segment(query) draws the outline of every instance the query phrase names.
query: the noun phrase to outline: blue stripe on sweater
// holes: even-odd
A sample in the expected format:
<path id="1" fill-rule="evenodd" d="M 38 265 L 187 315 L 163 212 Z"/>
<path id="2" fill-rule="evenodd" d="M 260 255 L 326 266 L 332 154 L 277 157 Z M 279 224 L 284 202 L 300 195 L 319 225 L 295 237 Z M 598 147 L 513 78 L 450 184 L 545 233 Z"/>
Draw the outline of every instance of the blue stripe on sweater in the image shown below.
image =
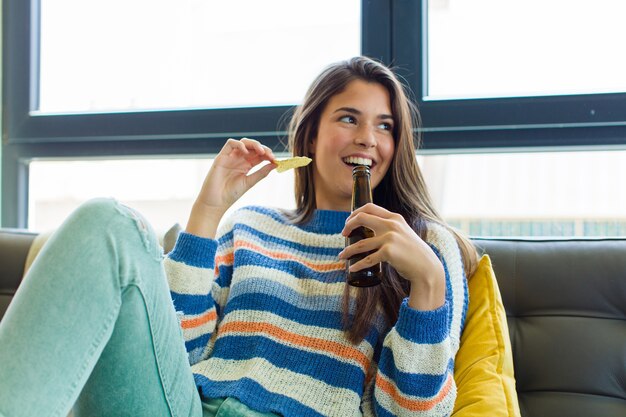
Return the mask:
<path id="1" fill-rule="evenodd" d="M 185 345 L 187 352 L 190 352 L 197 349 L 204 349 L 208 343 L 212 334 L 208 333 L 200 336 L 194 339 L 189 340 L 185 341 Z"/>
<path id="2" fill-rule="evenodd" d="M 234 381 L 213 381 L 202 375 L 198 374 L 194 374 L 196 385 L 201 388 L 203 397 L 208 398 L 217 398 L 232 397 L 236 398 L 253 409 L 260 412 L 272 412 L 287 416 L 324 417 L 319 412 L 287 396 L 267 391 L 257 382 L 249 378 L 244 378 Z"/>
<path id="3" fill-rule="evenodd" d="M 295 306 L 285 301 L 279 297 L 257 293 L 247 293 L 230 299 L 224 311 L 225 317 L 230 311 L 253 310 L 266 311 L 301 324 L 319 326 L 338 330 L 342 329 L 342 315 L 341 311 L 321 311 L 305 309 Z"/>
<path id="4" fill-rule="evenodd" d="M 351 390 L 360 395 L 354 388 L 362 387 L 364 380 L 364 372 L 360 366 L 356 365 L 318 353 L 309 352 L 298 347 L 290 347 L 263 336 L 241 336 L 230 335 L 218 337 L 211 357 L 233 360 L 246 360 L 261 357 L 279 368 L 285 368 L 296 373 L 309 376 L 333 386 Z M 258 351 L 262 345 L 262 352 Z"/>
<path id="5" fill-rule="evenodd" d="M 212 239 L 204 238 L 190 234 L 185 232 L 181 232 L 178 237 L 174 249 L 168 255 L 169 259 L 191 266 L 202 268 L 207 268 L 212 269 L 214 265 L 214 255 L 217 248 L 217 242 Z"/>
<path id="6" fill-rule="evenodd" d="M 450 305 L 453 305 L 452 284 L 447 263 L 444 257 L 440 253 L 440 252 L 434 245 L 430 244 L 430 246 L 442 263 L 444 267 L 446 284 L 446 299 L 449 301 Z M 462 314 L 460 323 L 460 327 L 461 333 L 464 327 L 469 300 L 467 281 L 464 269 L 465 268 L 461 268 L 462 275 L 463 281 L 463 301 Z M 449 323 L 452 323 L 454 313 L 454 309 L 452 307 L 449 312 Z M 458 293 L 456 296 L 459 297 Z"/>
<path id="7" fill-rule="evenodd" d="M 433 397 L 439 392 L 446 381 L 448 376 L 447 372 L 453 372 L 454 361 L 450 360 L 444 374 L 437 375 L 425 374 L 415 374 L 403 372 L 396 367 L 393 353 L 389 348 L 385 346 L 381 355 L 381 361 L 379 364 L 379 372 L 381 372 L 394 382 L 401 392 L 407 395 L 426 397 Z"/>
<path id="8" fill-rule="evenodd" d="M 282 213 L 275 209 L 272 209 L 268 207 L 258 206 L 247 206 L 240 209 L 242 211 L 250 211 L 258 213 L 265 215 L 282 224 L 288 224 L 288 219 L 286 219 Z"/>
<path id="9" fill-rule="evenodd" d="M 322 310 L 318 307 L 309 309 L 304 308 L 300 305 L 296 305 L 285 299 L 282 294 L 273 293 L 252 292 L 240 293 L 236 296 L 231 289 L 231 296 L 224 312 L 225 316 L 229 312 L 244 309 L 266 311 L 276 314 L 286 319 L 294 321 L 304 325 L 313 325 L 338 330 L 343 330 L 341 305 L 340 304 L 333 310 Z M 378 340 L 380 345 L 380 333 L 386 330 L 384 324 L 379 321 L 375 321 L 367 334 L 364 339 L 374 348 Z M 341 299 L 339 297 L 336 302 L 341 303 Z M 374 360 L 379 359 L 375 356 Z"/>
<path id="10" fill-rule="evenodd" d="M 239 249 L 235 259 L 236 267 L 247 265 L 273 269 L 284 272 L 285 270 L 295 278 L 310 279 L 330 284 L 345 281 L 345 271 L 339 270 L 322 272 L 316 271 L 299 262 L 290 260 L 278 259 L 273 259 L 259 253 L 246 249 Z M 218 276 L 215 282 L 221 287 L 226 287 L 230 286 L 234 266 L 221 264 L 218 267 Z M 293 268 L 293 270 L 285 269 L 286 268 Z"/>
<path id="11" fill-rule="evenodd" d="M 292 308 L 300 308 L 305 310 L 336 312 L 341 308 L 343 295 L 332 296 L 326 295 L 303 295 L 289 287 L 278 283 L 274 281 L 269 281 L 263 278 L 248 278 L 244 282 L 236 283 L 231 287 L 230 296 L 233 298 L 248 295 L 256 298 L 256 294 L 262 294 L 272 297 L 277 297 L 293 306 Z M 386 330 L 384 324 L 380 320 L 373 322 L 370 331 L 365 338 L 371 345 L 378 339 L 379 333 Z"/>
<path id="12" fill-rule="evenodd" d="M 201 314 L 209 310 L 214 304 L 214 303 L 211 297 L 207 295 L 203 295 L 183 294 L 170 291 L 170 294 L 176 310 L 181 311 L 186 315 L 196 315 Z M 185 306 L 183 310 L 181 306 Z"/>
<path id="13" fill-rule="evenodd" d="M 290 304 L 275 296 L 257 293 L 248 293 L 230 299 L 224 311 L 226 317 L 230 311 L 235 312 L 245 310 L 256 310 L 269 312 L 302 325 L 311 325 L 339 331 L 343 331 L 342 316 L 342 311 L 329 311 L 305 309 Z M 380 340 L 380 336 L 379 331 L 376 326 L 372 326 L 364 339 L 374 348 Z M 377 360 L 377 351 L 373 360 Z"/>
<path id="14" fill-rule="evenodd" d="M 256 212 L 271 218 L 282 224 L 294 225 L 296 227 L 307 232 L 330 235 L 340 233 L 350 212 L 327 210 L 315 210 L 312 217 L 309 222 L 305 224 L 295 225 L 279 211 L 268 207 L 254 206 L 249 206 L 241 209 L 242 211 L 246 210 Z"/>
<path id="15" fill-rule="evenodd" d="M 218 267 L 218 275 L 215 279 L 215 283 L 221 287 L 226 288 L 231 285 L 233 270 L 233 265 L 220 264 Z"/>
<path id="16" fill-rule="evenodd" d="M 232 239 L 233 233 L 237 234 L 237 239 L 249 240 L 254 239 L 254 241 L 268 247 L 268 243 L 275 244 L 276 249 L 315 255 L 316 257 L 325 256 L 337 258 L 338 254 L 342 248 L 332 247 L 327 247 L 308 245 L 298 243 L 288 240 L 283 239 L 267 234 L 247 225 L 241 224 L 237 224 L 234 228 L 234 232 L 232 231 L 220 238 L 218 242 L 220 246 L 228 240 Z"/>
<path id="17" fill-rule="evenodd" d="M 469 301 L 468 282 L 464 271 L 463 274 L 463 283 L 464 299 L 462 313 L 460 330 L 462 334 L 465 324 Z"/>
<path id="18" fill-rule="evenodd" d="M 287 271 L 296 278 L 303 278 L 314 279 L 318 281 L 328 283 L 345 282 L 345 270 L 337 270 L 324 272 L 316 271 L 297 261 L 293 260 L 273 259 L 253 251 L 245 249 L 241 249 L 237 251 L 236 263 L 235 267 L 240 267 L 245 265 L 258 266 L 275 269 L 282 271 Z"/>
<path id="19" fill-rule="evenodd" d="M 308 309 L 333 311 L 337 311 L 337 306 L 341 305 L 343 295 L 338 295 L 334 296 L 328 295 L 305 295 L 295 290 L 288 286 L 263 278 L 248 278 L 244 281 L 235 283 L 231 286 L 230 297 L 236 297 L 242 295 L 255 293 L 269 295 L 278 296 L 283 300 L 293 305 Z"/>
<path id="20" fill-rule="evenodd" d="M 447 301 L 440 307 L 434 310 L 415 310 L 408 306 L 408 297 L 401 304 L 399 317 L 395 327 L 398 334 L 408 341 L 419 344 L 434 344 L 442 341 L 449 336 L 450 329 L 449 316 L 449 310 L 452 310 L 451 303 Z"/>
<path id="21" fill-rule="evenodd" d="M 446 291 L 446 296 L 445 294 L 446 299 L 452 307 L 453 303 L 453 297 L 451 280 L 448 268 L 447 263 L 436 246 L 429 244 L 429 245 L 439 259 L 442 264 L 444 268 L 445 275 Z M 448 323 L 452 324 L 454 309 L 450 308 L 448 314 Z"/>

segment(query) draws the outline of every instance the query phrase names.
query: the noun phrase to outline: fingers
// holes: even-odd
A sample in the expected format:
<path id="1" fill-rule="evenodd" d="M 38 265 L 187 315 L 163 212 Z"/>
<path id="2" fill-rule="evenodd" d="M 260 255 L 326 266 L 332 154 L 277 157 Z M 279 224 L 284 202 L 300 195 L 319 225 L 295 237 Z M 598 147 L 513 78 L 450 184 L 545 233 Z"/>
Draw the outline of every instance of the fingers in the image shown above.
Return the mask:
<path id="1" fill-rule="evenodd" d="M 254 139 L 245 138 L 238 140 L 232 138 L 227 140 L 222 149 L 216 157 L 213 164 L 216 169 L 225 169 L 239 174 L 243 173 L 248 174 L 262 162 L 267 161 L 275 165 L 275 157 L 271 149 Z"/>
<path id="2" fill-rule="evenodd" d="M 384 208 L 373 203 L 369 203 L 353 211 L 348 218 L 348 220 L 360 213 L 366 213 L 374 215 L 379 217 L 388 219 L 392 218 L 398 215 Z"/>
<path id="3" fill-rule="evenodd" d="M 380 262 L 387 262 L 397 269 L 402 263 L 399 254 L 405 251 L 414 240 L 419 238 L 406 222 L 402 215 L 391 212 L 384 208 L 370 203 L 354 211 L 347 219 L 342 234 L 347 237 L 357 228 L 361 226 L 373 230 L 375 237 L 364 239 L 347 247 L 339 254 L 341 259 L 349 259 L 358 254 L 368 254 L 362 259 L 350 266 L 350 271 L 357 271 Z"/>
<path id="4" fill-rule="evenodd" d="M 372 238 L 363 239 L 345 248 L 339 254 L 339 258 L 347 260 L 358 254 L 370 252 L 367 256 L 350 266 L 349 271 L 354 272 L 369 267 L 378 263 L 387 261 L 385 254 L 384 238 L 376 236 Z"/>
<path id="5" fill-rule="evenodd" d="M 384 261 L 379 257 L 379 252 L 373 252 L 357 262 L 349 266 L 348 269 L 349 272 L 356 272 L 363 269 L 367 268 Z"/>
<path id="6" fill-rule="evenodd" d="M 266 177 L 272 170 L 276 168 L 275 164 L 270 163 L 265 165 L 256 171 L 250 174 L 246 177 L 247 183 L 247 189 L 248 189 L 255 185 L 262 179 Z"/>
<path id="7" fill-rule="evenodd" d="M 383 243 L 383 239 L 379 236 L 375 236 L 371 238 L 366 238 L 359 241 L 351 245 L 345 247 L 338 255 L 340 259 L 349 259 L 355 255 L 362 253 L 371 251 L 375 250 L 379 250 Z"/>
<path id="8" fill-rule="evenodd" d="M 244 138 L 237 140 L 229 138 L 223 148 L 227 155 L 232 155 L 237 152 L 243 155 L 255 155 L 261 157 L 262 160 L 267 160 L 271 162 L 275 160 L 272 150 L 258 141 L 250 138 Z"/>
<path id="9" fill-rule="evenodd" d="M 347 237 L 355 228 L 362 226 L 369 228 L 376 234 L 381 234 L 388 230 L 401 228 L 406 223 L 401 215 L 391 212 L 381 207 L 370 203 L 354 211 L 347 219 L 342 234 Z"/>
<path id="10" fill-rule="evenodd" d="M 264 159 L 272 161 L 275 159 L 273 153 L 270 148 L 262 144 L 258 141 L 254 139 L 247 138 L 243 138 L 239 141 L 246 146 L 247 149 L 254 150 L 257 155 L 266 157 Z"/>

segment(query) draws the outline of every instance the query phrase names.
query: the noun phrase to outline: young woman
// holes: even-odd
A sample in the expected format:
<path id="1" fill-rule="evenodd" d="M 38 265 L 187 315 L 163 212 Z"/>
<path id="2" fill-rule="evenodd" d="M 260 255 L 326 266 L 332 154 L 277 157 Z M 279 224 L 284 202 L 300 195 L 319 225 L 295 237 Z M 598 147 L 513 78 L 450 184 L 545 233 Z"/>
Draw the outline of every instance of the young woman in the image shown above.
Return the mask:
<path id="1" fill-rule="evenodd" d="M 275 168 L 273 151 L 253 139 L 228 140 L 214 161 L 174 250 L 163 260 L 151 228 L 138 213 L 111 200 L 94 200 L 82 206 L 68 219 L 41 252 L 0 325 L 0 416 L 65 415 L 76 400 L 75 415 L 269 416 L 450 416 L 455 400 L 453 369 L 467 304 L 466 276 L 471 272 L 477 256 L 471 244 L 444 224 L 433 208 L 415 158 L 413 131 L 416 115 L 401 84 L 388 68 L 362 56 L 330 66 L 316 79 L 292 119 L 289 144 L 293 155 L 310 156 L 314 162 L 296 171 L 296 212 L 254 206 L 242 208 L 226 219 L 223 214 L 243 194 Z M 351 268 L 357 270 L 383 261 L 384 283 L 374 288 L 350 288 L 345 281 L 345 260 L 356 253 L 373 252 Z M 370 165 L 374 202 L 351 213 L 352 164 Z M 375 236 L 344 249 L 345 236 L 361 225 L 374 230 Z"/>

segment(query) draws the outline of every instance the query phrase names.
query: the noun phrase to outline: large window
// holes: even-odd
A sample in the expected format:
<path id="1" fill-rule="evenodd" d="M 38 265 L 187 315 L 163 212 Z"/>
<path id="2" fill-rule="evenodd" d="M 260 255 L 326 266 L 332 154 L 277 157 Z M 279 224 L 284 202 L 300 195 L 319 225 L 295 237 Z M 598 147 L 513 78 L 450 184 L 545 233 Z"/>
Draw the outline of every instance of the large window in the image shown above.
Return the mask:
<path id="1" fill-rule="evenodd" d="M 626 32 L 620 20 L 626 10 L 621 0 L 503 0 L 417 0 L 225 1 L 161 0 L 153 1 L 3 0 L 3 74 L 2 225 L 48 229 L 64 216 L 79 203 L 95 195 L 111 195 L 138 207 L 161 229 L 174 222 L 183 223 L 205 167 L 202 158 L 212 158 L 228 137 L 255 137 L 278 152 L 285 151 L 285 120 L 316 73 L 330 62 L 362 53 L 392 65 L 411 87 L 422 116 L 423 151 L 418 155 L 437 205 L 446 219 L 473 235 L 624 235 L 623 194 L 613 191 L 621 186 L 626 145 L 626 62 L 621 51 Z M 245 201 L 289 207 L 291 184 L 281 184 L 281 196 L 264 192 L 247 196 Z M 103 188 L 84 190 L 80 178 L 91 178 Z M 159 176 L 168 171 L 182 188 Z M 128 180 L 129 176 L 141 180 L 143 187 Z M 165 206 L 177 213 L 163 216 Z"/>

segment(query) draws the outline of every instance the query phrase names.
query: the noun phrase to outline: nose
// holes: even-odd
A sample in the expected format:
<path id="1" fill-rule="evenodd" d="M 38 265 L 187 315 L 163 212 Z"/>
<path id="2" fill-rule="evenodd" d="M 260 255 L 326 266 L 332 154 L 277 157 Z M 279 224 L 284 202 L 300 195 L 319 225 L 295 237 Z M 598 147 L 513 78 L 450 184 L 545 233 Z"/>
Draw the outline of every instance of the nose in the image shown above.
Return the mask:
<path id="1" fill-rule="evenodd" d="M 355 144 L 367 148 L 375 147 L 377 143 L 374 130 L 374 127 L 369 124 L 362 124 L 358 130 L 354 140 Z"/>

